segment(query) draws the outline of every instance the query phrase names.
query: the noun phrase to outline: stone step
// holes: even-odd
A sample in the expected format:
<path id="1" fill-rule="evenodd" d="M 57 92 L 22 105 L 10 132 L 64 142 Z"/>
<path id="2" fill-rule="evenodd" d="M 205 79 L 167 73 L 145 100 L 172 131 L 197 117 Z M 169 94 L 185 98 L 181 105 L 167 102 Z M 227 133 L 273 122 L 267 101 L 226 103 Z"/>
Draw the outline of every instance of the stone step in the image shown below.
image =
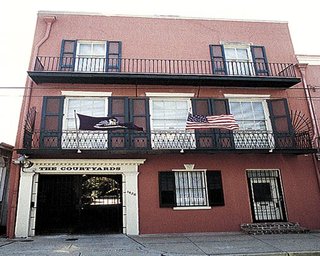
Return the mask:
<path id="1" fill-rule="evenodd" d="M 241 224 L 241 230 L 246 233 L 255 235 L 260 234 L 279 234 L 298 233 L 305 233 L 309 232 L 309 230 L 300 226 L 299 223 L 287 222 L 266 222 L 264 223 L 253 223 Z"/>

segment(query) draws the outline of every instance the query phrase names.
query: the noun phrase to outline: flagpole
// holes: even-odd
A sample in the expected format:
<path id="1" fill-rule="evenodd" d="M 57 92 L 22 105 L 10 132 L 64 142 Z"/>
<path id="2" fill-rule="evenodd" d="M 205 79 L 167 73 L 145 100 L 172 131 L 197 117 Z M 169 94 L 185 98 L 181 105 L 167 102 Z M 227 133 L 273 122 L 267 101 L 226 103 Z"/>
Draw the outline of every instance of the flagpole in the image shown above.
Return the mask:
<path id="1" fill-rule="evenodd" d="M 81 153 L 81 151 L 79 145 L 79 136 L 77 122 L 77 117 L 76 110 L 74 110 L 75 125 L 76 131 L 76 141 L 77 149 L 77 153 Z"/>

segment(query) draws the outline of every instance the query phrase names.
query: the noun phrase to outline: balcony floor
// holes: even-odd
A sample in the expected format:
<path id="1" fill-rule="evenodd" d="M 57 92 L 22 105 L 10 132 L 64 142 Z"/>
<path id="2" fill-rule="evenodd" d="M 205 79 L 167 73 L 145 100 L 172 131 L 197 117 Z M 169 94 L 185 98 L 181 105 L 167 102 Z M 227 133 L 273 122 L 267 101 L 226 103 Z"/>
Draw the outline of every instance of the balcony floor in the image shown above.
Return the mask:
<path id="1" fill-rule="evenodd" d="M 72 72 L 59 72 L 37 71 L 28 71 L 29 75 L 35 83 L 39 84 L 44 83 L 59 83 L 92 84 L 144 84 L 151 85 L 155 84 L 164 85 L 183 85 L 192 86 L 196 85 L 207 86 L 241 87 L 267 87 L 283 89 L 288 88 L 300 82 L 301 78 L 294 77 L 290 78 L 286 77 L 268 77 L 234 76 L 212 75 L 191 75 L 185 74 L 181 75 L 173 74 L 174 75 L 166 74 L 150 74 L 124 73 L 110 72 L 106 73 Z"/>

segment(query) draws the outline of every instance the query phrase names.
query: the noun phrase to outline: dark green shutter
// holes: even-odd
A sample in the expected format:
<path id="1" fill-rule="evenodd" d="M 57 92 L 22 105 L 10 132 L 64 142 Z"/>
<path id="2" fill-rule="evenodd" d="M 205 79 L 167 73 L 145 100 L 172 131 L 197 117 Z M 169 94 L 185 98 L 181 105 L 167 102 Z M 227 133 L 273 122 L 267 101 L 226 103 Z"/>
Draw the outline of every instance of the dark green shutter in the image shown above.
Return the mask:
<path id="1" fill-rule="evenodd" d="M 149 98 L 132 98 L 130 99 L 129 100 L 129 113 L 130 115 L 129 122 L 131 122 L 137 126 L 143 128 L 143 131 L 137 131 L 131 130 L 130 133 L 130 147 L 136 149 L 144 149 L 151 148 L 151 144 L 150 140 L 151 140 L 150 129 L 150 125 L 149 102 Z"/>
<path id="2" fill-rule="evenodd" d="M 63 115 L 64 96 L 44 96 L 43 99 L 42 113 L 41 124 L 40 143 L 40 147 L 45 148 L 61 148 L 62 125 Z"/>
<path id="3" fill-rule="evenodd" d="M 269 76 L 269 68 L 266 54 L 264 46 L 251 46 L 251 52 L 253 60 L 255 71 L 255 75 L 258 76 Z"/>
<path id="4" fill-rule="evenodd" d="M 228 130 L 216 129 L 214 129 L 216 147 L 220 149 L 227 149 L 234 148 L 233 132 Z M 211 99 L 212 116 L 213 115 L 219 115 L 230 114 L 228 99 Z"/>
<path id="5" fill-rule="evenodd" d="M 227 69 L 225 56 L 224 49 L 223 45 L 209 45 L 211 61 L 212 65 L 212 72 L 213 74 L 222 75 L 227 75 Z"/>
<path id="6" fill-rule="evenodd" d="M 109 107 L 108 108 L 108 116 L 111 117 L 116 117 L 120 123 L 128 123 L 129 121 L 129 99 L 126 97 L 110 97 L 108 103 Z M 130 144 L 129 139 L 129 135 L 128 130 L 124 129 L 119 129 L 117 130 L 110 130 L 109 133 L 109 141 L 108 139 L 109 145 L 109 149 L 128 149 Z"/>
<path id="7" fill-rule="evenodd" d="M 233 132 L 227 130 L 213 129 L 202 129 L 196 132 L 195 130 L 197 145 L 196 143 L 197 148 L 218 149 L 225 149 L 234 148 Z M 209 115 L 215 115 L 230 114 L 229 105 L 227 99 L 205 99 L 193 98 L 192 101 L 193 114 L 208 116 Z"/>
<path id="8" fill-rule="evenodd" d="M 175 200 L 175 179 L 174 172 L 170 171 L 165 171 L 167 172 L 159 172 L 159 193 L 160 207 L 173 207 L 176 205 Z"/>
<path id="9" fill-rule="evenodd" d="M 121 62 L 122 46 L 122 42 L 120 41 L 107 41 L 106 56 L 106 71 L 109 72 L 117 72 L 121 71 Z"/>
<path id="10" fill-rule="evenodd" d="M 269 110 L 270 118 L 272 126 L 275 143 L 276 148 L 290 148 L 294 147 L 294 137 L 293 128 L 287 101 L 286 99 L 274 99 L 272 100 L 267 100 Z"/>
<path id="11" fill-rule="evenodd" d="M 206 172 L 207 180 L 207 185 L 208 193 L 209 205 L 212 206 L 223 206 L 224 204 L 224 198 L 222 182 L 221 171 L 208 171 Z"/>
<path id="12" fill-rule="evenodd" d="M 75 40 L 62 40 L 60 55 L 59 66 L 59 70 L 62 71 L 74 71 L 76 56 L 76 51 L 77 41 Z"/>
<path id="13" fill-rule="evenodd" d="M 214 136 L 213 131 L 212 129 L 202 129 L 200 130 L 195 130 L 196 142 L 196 147 L 199 149 L 206 149 L 215 147 L 215 140 Z M 202 98 L 193 98 L 191 99 L 192 105 L 192 113 L 195 115 L 203 115 L 205 116 L 212 115 L 211 106 L 211 100 L 206 98 L 200 99 Z"/>

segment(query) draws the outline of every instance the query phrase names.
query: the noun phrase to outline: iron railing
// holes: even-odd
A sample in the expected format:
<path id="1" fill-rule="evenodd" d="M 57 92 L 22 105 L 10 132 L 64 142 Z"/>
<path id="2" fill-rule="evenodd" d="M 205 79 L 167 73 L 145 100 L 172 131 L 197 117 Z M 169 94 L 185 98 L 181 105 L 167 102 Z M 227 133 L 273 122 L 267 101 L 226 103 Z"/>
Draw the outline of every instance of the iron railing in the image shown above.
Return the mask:
<path id="1" fill-rule="evenodd" d="M 162 131 L 140 132 L 127 131 L 123 132 L 115 131 L 110 132 L 104 131 L 64 131 L 60 132 L 40 131 L 34 131 L 32 135 L 27 137 L 29 139 L 24 141 L 24 149 L 53 149 L 66 150 L 71 149 L 94 150 L 108 150 L 111 154 L 113 150 L 124 150 L 128 151 L 141 150 L 153 151 L 160 150 L 186 150 L 195 151 L 203 149 L 208 150 L 280 150 L 307 150 L 312 149 L 312 145 L 310 136 L 308 132 L 292 133 L 275 133 L 267 131 L 241 131 L 227 132 L 229 131 L 207 132 L 175 131 Z"/>
<path id="2" fill-rule="evenodd" d="M 35 62 L 34 71 L 41 72 L 78 72 L 101 73 L 111 72 L 133 74 L 154 74 L 177 75 L 204 75 L 211 76 L 215 75 L 220 76 L 238 76 L 261 77 L 282 77 L 295 78 L 296 74 L 294 64 L 290 63 L 271 63 L 228 61 L 198 60 L 184 60 L 162 59 L 156 59 L 112 58 L 85 58 L 63 57 L 37 56 Z"/>

